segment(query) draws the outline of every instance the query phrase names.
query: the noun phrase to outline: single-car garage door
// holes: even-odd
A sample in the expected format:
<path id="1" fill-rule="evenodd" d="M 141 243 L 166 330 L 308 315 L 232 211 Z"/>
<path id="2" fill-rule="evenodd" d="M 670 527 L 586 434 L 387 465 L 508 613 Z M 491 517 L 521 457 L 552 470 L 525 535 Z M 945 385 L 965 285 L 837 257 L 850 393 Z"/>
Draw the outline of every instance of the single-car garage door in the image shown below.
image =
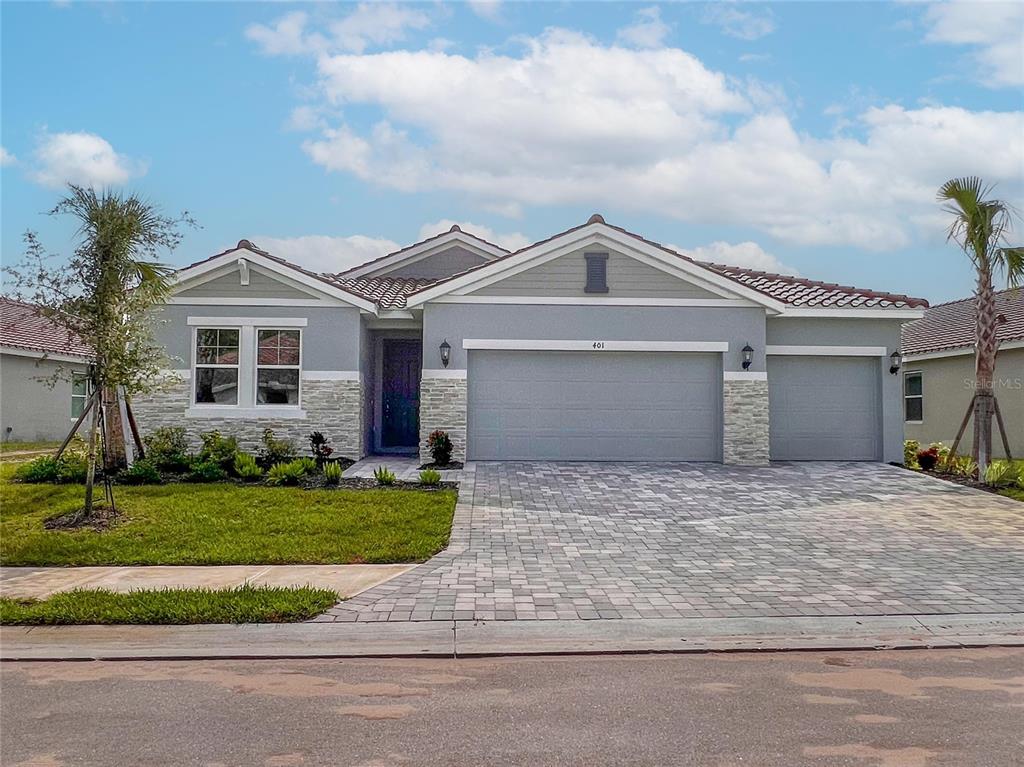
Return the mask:
<path id="1" fill-rule="evenodd" d="M 613 460 L 718 461 L 721 455 L 720 404 L 721 377 L 719 357 L 708 353 L 471 351 L 469 357 L 468 384 L 468 458 L 475 460 Z"/>
<path id="2" fill-rule="evenodd" d="M 772 356 L 768 358 L 770 451 L 772 460 L 880 460 L 880 436 L 879 361 L 878 357 Z"/>

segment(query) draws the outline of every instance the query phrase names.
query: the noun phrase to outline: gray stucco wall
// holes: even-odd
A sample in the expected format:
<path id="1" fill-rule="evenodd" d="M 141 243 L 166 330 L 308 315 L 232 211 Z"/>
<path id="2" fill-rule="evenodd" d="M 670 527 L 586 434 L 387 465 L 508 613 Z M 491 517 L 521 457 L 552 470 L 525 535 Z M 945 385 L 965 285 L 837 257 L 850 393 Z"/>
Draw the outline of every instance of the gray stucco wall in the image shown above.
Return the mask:
<path id="1" fill-rule="evenodd" d="M 66 371 L 86 371 L 85 365 L 41 361 L 28 357 L 4 354 L 0 356 L 0 438 L 4 441 L 33 441 L 62 440 L 66 435 L 75 420 L 71 416 L 71 384 L 69 380 L 59 380 L 53 388 L 38 379 L 50 377 L 62 364 Z"/>
<path id="2" fill-rule="evenodd" d="M 889 353 L 900 348 L 900 327 L 904 320 L 891 319 L 768 318 L 766 326 L 766 344 L 771 345 L 841 346 L 870 346 L 885 347 Z M 888 360 L 879 364 L 881 389 L 883 460 L 887 462 L 902 462 L 903 451 L 902 376 L 888 374 Z M 827 364 L 827 357 L 822 357 L 823 364 Z"/>
<path id="3" fill-rule="evenodd" d="M 607 253 L 607 282 L 609 289 L 605 296 L 612 297 L 690 298 L 714 299 L 720 296 L 630 257 L 599 247 L 590 247 L 581 249 L 519 273 L 474 292 L 477 295 L 545 296 L 583 296 L 586 282 L 586 253 Z"/>
<path id="4" fill-rule="evenodd" d="M 304 370 L 343 370 L 352 371 L 360 369 L 360 310 L 354 307 L 220 306 L 172 304 L 165 307 L 158 316 L 157 339 L 167 350 L 168 356 L 180 358 L 170 363 L 169 368 L 189 368 L 191 356 L 191 329 L 187 322 L 188 317 L 266 317 L 307 318 L 309 324 L 303 329 L 302 352 L 302 365 Z"/>
<path id="5" fill-rule="evenodd" d="M 462 347 L 463 338 L 509 339 L 685 341 L 727 341 L 731 346 L 724 356 L 724 371 L 741 371 L 741 348 L 748 343 L 756 350 L 750 371 L 764 371 L 765 319 L 763 308 L 588 306 L 530 305 L 428 304 L 423 311 L 424 368 L 441 368 L 438 349 L 445 338 L 452 346 L 450 369 L 467 368 L 467 353 Z"/>
<path id="6" fill-rule="evenodd" d="M 918 371 L 922 372 L 923 412 L 922 424 L 905 423 L 906 438 L 915 439 L 924 444 L 939 441 L 951 446 L 973 393 L 975 363 L 973 354 L 918 361 L 906 361 L 903 372 Z M 995 392 L 1009 437 L 1011 452 L 1015 458 L 1024 457 L 1024 348 L 1001 351 L 997 357 Z M 993 428 L 993 453 L 1000 458 L 1005 456 L 995 422 Z M 969 423 L 960 452 L 967 453 L 971 450 L 973 430 Z"/>

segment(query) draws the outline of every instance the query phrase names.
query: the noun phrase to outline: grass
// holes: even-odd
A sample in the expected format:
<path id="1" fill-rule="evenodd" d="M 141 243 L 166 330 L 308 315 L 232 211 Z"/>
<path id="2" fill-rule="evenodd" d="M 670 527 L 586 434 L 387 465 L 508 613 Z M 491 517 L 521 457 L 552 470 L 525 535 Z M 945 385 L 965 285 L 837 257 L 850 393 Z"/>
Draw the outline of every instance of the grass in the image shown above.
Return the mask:
<path id="1" fill-rule="evenodd" d="M 313 490 L 228 484 L 178 484 L 115 488 L 115 498 L 123 518 L 111 528 L 100 532 L 87 529 L 71 531 L 46 530 L 42 524 L 47 518 L 74 511 L 82 505 L 82 485 L 33 485 L 8 482 L 13 466 L 0 468 L 0 564 L 7 566 L 288 564 L 398 563 L 423 561 L 447 546 L 456 498 L 455 491 L 369 490 Z"/>
<path id="2" fill-rule="evenodd" d="M 78 590 L 56 594 L 44 600 L 0 599 L 0 624 L 9 625 L 160 624 L 296 622 L 312 618 L 335 604 L 339 597 L 332 591 L 307 587 L 291 588 L 241 586 L 237 588 L 220 590 L 196 589 L 147 590 L 119 593 L 103 590 Z"/>
<path id="3" fill-rule="evenodd" d="M 1010 487 L 1012 488 L 1005 488 L 998 491 L 1000 495 L 1019 501 L 1024 502 L 1024 489 Z"/>
<path id="4" fill-rule="evenodd" d="M 0 442 L 0 454 L 4 454 L 21 451 L 36 451 L 40 452 L 50 450 L 54 450 L 62 444 L 58 441 L 26 442 L 6 441 L 8 442 Z"/>

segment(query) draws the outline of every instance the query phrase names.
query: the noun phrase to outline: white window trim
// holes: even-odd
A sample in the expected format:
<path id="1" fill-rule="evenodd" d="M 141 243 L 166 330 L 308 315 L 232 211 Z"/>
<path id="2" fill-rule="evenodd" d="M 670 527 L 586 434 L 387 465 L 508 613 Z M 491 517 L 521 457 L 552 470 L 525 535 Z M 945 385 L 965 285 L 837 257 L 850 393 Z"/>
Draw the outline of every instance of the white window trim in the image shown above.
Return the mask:
<path id="1" fill-rule="evenodd" d="M 88 404 L 89 398 L 92 393 L 92 383 L 88 371 L 71 370 L 71 374 L 72 378 L 71 383 L 71 403 L 73 412 L 73 403 L 76 398 L 84 398 L 83 407 Z M 74 393 L 74 379 L 78 377 L 84 377 L 86 381 L 86 393 L 82 395 L 78 395 Z M 72 412 L 69 419 L 73 422 L 76 421 L 79 417 Z"/>
<path id="2" fill-rule="evenodd" d="M 215 317 L 187 316 L 187 324 L 191 326 L 214 327 L 228 328 L 251 327 L 255 326 L 281 328 L 307 327 L 308 323 L 307 318 L 245 317 Z"/>
<path id="3" fill-rule="evenodd" d="M 766 355 L 785 356 L 850 356 L 883 357 L 888 355 L 888 347 L 868 346 L 837 346 L 797 345 L 767 345 L 766 350 Z"/>
<path id="4" fill-rule="evenodd" d="M 923 400 L 924 396 L 923 389 L 923 370 L 905 370 L 903 374 L 903 406 L 904 424 L 919 425 L 923 424 Z M 906 420 L 906 400 L 909 398 L 921 399 L 921 406 L 922 420 Z M 906 378 L 913 375 L 921 376 L 921 395 L 910 395 L 906 394 Z"/>
<path id="5" fill-rule="evenodd" d="M 245 328 L 229 325 L 196 325 L 191 328 L 191 364 L 189 374 L 190 385 L 189 404 L 189 409 L 228 408 L 234 410 L 242 406 L 243 394 L 243 344 L 245 340 Z M 225 369 L 237 369 L 237 384 L 236 405 L 231 405 L 216 403 L 200 403 L 196 401 L 196 390 L 197 372 L 198 368 Z M 234 365 L 227 365 L 198 363 L 197 342 L 199 329 L 222 330 L 239 330 L 238 363 Z"/>
<path id="6" fill-rule="evenodd" d="M 253 385 L 252 394 L 253 407 L 261 412 L 272 409 L 289 410 L 302 410 L 303 384 L 302 363 L 303 331 L 299 328 L 276 325 L 255 327 L 253 337 Z M 273 369 L 297 369 L 298 388 L 297 403 L 293 405 L 282 405 L 260 404 L 258 400 L 258 372 L 260 368 Z M 297 365 L 261 365 L 258 361 L 258 339 L 260 331 L 269 331 L 281 330 L 296 330 L 299 334 L 299 361 Z"/>
<path id="7" fill-rule="evenodd" d="M 468 350 L 513 350 L 536 351 L 600 351 L 661 352 L 698 352 L 707 353 L 728 352 L 729 342 L 675 342 L 653 341 L 592 340 L 500 339 L 463 339 L 463 349 Z"/>

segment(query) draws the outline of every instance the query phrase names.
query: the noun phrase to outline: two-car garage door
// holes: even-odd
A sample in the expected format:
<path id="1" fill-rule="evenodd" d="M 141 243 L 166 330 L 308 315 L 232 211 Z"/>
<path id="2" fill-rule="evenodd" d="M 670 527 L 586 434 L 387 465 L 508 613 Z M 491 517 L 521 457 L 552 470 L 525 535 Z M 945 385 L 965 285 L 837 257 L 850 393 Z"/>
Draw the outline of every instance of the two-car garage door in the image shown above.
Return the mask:
<path id="1" fill-rule="evenodd" d="M 468 457 L 473 460 L 620 460 L 721 461 L 721 376 L 719 355 L 694 353 L 628 352 L 480 351 L 470 352 L 468 376 Z"/>

